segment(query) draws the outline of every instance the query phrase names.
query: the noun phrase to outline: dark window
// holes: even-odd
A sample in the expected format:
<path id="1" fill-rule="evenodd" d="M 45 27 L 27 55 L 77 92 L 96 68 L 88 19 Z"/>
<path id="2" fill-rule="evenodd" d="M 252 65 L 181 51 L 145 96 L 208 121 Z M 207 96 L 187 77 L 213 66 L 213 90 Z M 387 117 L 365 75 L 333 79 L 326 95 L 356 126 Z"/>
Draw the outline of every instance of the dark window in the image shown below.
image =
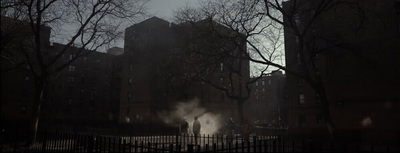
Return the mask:
<path id="1" fill-rule="evenodd" d="M 25 115 L 27 111 L 27 107 L 25 106 L 21 106 L 19 112 L 19 114 Z"/>
<path id="2" fill-rule="evenodd" d="M 323 118 L 321 114 L 318 114 L 316 117 L 316 123 L 319 124 L 323 124 L 324 122 Z"/>
<path id="3" fill-rule="evenodd" d="M 321 98 L 320 100 L 320 96 L 319 93 L 315 93 L 315 98 L 316 102 L 320 102 Z"/>
<path id="4" fill-rule="evenodd" d="M 304 80 L 300 79 L 297 79 L 297 85 L 299 86 L 303 86 L 304 84 Z"/>
<path id="5" fill-rule="evenodd" d="M 300 115 L 299 118 L 299 126 L 302 127 L 306 127 L 306 119 L 305 115 Z"/>

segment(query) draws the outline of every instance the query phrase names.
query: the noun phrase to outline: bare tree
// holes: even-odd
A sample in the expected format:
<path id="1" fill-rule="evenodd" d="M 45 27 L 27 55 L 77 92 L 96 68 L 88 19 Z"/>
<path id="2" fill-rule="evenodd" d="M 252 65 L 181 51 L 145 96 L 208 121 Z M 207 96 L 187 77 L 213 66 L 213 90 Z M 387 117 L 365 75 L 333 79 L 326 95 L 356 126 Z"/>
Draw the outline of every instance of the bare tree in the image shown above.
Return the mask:
<path id="1" fill-rule="evenodd" d="M 265 58 L 269 61 L 278 61 L 283 55 L 280 49 L 283 44 L 281 32 L 284 28 L 273 25 L 270 21 L 268 26 L 276 26 L 273 30 L 258 26 L 267 23 L 262 15 L 259 15 L 257 11 L 260 7 L 258 7 L 252 2 L 243 2 L 217 1 L 215 2 L 207 2 L 200 9 L 186 7 L 177 11 L 175 16 L 177 21 L 193 28 L 195 34 L 191 34 L 187 44 L 196 44 L 188 47 L 191 53 L 196 55 L 196 57 L 204 57 L 202 61 L 204 63 L 203 69 L 214 70 L 225 69 L 227 78 L 221 78 L 217 81 L 213 80 L 213 76 L 200 75 L 204 77 L 200 80 L 225 93 L 231 99 L 235 100 L 238 106 L 239 119 L 242 123 L 244 119 L 243 105 L 250 96 L 251 84 L 255 82 L 262 77 L 270 73 L 269 64 L 263 65 L 257 64 L 253 65 L 252 78 L 249 75 L 249 60 Z M 255 54 L 253 48 L 247 46 L 249 41 L 256 45 L 261 54 Z M 210 69 L 211 66 L 215 69 Z"/>
<path id="2" fill-rule="evenodd" d="M 34 77 L 35 87 L 35 110 L 33 114 L 34 118 L 32 122 L 33 140 L 35 140 L 40 118 L 41 110 L 41 106 L 44 100 L 43 93 L 47 85 L 49 77 L 63 69 L 80 57 L 86 55 L 83 50 L 105 50 L 122 38 L 122 33 L 124 24 L 133 22 L 145 13 L 145 7 L 146 1 L 102 0 L 92 0 L 88 1 L 74 0 L 70 1 L 58 0 L 43 1 L 43 0 L 7 0 L 1 2 L 1 14 L 6 17 L 21 21 L 17 24 L 23 24 L 26 31 L 30 35 L 32 39 L 27 39 L 19 44 L 20 48 L 13 48 L 14 50 L 8 50 L 9 53 L 16 52 L 21 52 L 24 56 L 25 60 L 17 62 L 27 63 Z M 61 41 L 66 44 L 61 51 L 57 53 L 54 57 L 49 57 L 46 42 L 49 38 L 44 38 L 46 30 L 50 30 L 49 26 L 52 28 L 54 36 L 52 39 Z M 78 47 L 79 51 L 74 53 L 73 58 L 59 64 L 54 64 L 59 61 L 62 56 L 72 46 Z M 7 48 L 7 44 L 2 42 L 2 58 L 7 58 L 3 51 L 3 48 Z M 15 35 L 10 37 L 14 38 L 19 36 Z M 20 63 L 11 63 L 14 65 Z"/>
<path id="3" fill-rule="evenodd" d="M 321 68 L 317 57 L 327 53 L 332 48 L 342 48 L 352 51 L 351 47 L 346 46 L 343 37 L 334 33 L 330 35 L 317 35 L 314 28 L 320 26 L 322 16 L 337 8 L 349 7 L 355 8 L 353 12 L 357 18 L 355 32 L 362 26 L 366 11 L 362 9 L 357 2 L 326 0 L 308 2 L 310 1 L 293 0 L 289 2 L 293 5 L 286 5 L 284 9 L 283 3 L 290 4 L 279 0 L 249 1 L 232 1 L 222 0 L 220 1 L 206 1 L 200 8 L 194 9 L 183 9 L 177 19 L 181 21 L 188 22 L 209 18 L 229 29 L 237 33 L 236 35 L 219 34 L 220 30 L 209 28 L 222 39 L 229 40 L 241 49 L 240 59 L 249 60 L 260 67 L 258 74 L 262 75 L 267 71 L 263 71 L 270 66 L 284 70 L 288 74 L 292 75 L 301 79 L 308 83 L 320 96 L 321 104 L 320 108 L 328 130 L 332 134 L 336 131 L 336 127 L 332 121 L 329 106 L 330 104 L 326 95 L 325 86 L 321 72 Z M 297 45 L 291 47 L 296 47 L 298 52 L 297 59 L 301 66 L 302 71 L 298 71 L 297 68 L 286 67 L 284 63 L 280 63 L 283 59 L 283 26 L 285 30 L 291 32 L 296 38 Z M 247 45 L 247 49 L 243 49 L 241 44 L 235 43 L 238 38 Z"/>

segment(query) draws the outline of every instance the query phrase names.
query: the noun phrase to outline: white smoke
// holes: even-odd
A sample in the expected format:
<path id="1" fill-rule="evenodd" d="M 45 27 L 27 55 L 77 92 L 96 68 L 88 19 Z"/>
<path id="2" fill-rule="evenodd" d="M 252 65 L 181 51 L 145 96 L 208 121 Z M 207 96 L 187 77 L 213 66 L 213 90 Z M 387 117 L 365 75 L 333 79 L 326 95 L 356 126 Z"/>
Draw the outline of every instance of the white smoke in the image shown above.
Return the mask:
<path id="1" fill-rule="evenodd" d="M 198 119 L 201 124 L 201 134 L 215 134 L 221 127 L 221 116 L 220 114 L 216 114 L 209 112 L 207 112 L 206 108 L 200 106 L 200 101 L 198 98 L 194 98 L 194 99 L 189 101 L 183 102 L 178 102 L 172 111 L 168 112 L 169 111 L 163 111 L 158 113 L 159 117 L 167 124 L 174 126 L 179 126 L 180 122 L 186 119 L 186 120 L 189 124 L 190 128 L 189 129 L 189 133 L 193 132 L 192 131 L 192 125 L 194 121 L 194 117 L 198 116 Z"/>

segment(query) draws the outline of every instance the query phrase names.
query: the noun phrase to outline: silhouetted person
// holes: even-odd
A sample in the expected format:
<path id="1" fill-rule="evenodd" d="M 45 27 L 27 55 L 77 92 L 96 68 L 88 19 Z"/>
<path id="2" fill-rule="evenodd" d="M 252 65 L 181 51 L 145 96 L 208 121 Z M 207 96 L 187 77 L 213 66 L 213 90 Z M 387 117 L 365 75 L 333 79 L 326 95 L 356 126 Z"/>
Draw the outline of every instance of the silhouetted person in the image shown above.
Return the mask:
<path id="1" fill-rule="evenodd" d="M 245 144 L 248 144 L 249 140 L 249 137 L 252 131 L 252 129 L 250 125 L 251 124 L 249 124 L 247 119 L 246 118 L 241 126 L 241 133 L 244 140 Z"/>
<path id="2" fill-rule="evenodd" d="M 193 130 L 195 141 L 196 146 L 198 144 L 197 141 L 199 140 L 197 140 L 199 135 L 200 135 L 201 124 L 200 123 L 198 120 L 198 119 L 197 115 L 194 119 L 196 120 L 193 122 Z"/>
<path id="3" fill-rule="evenodd" d="M 185 117 L 181 125 L 181 133 L 184 134 L 188 134 L 189 127 L 189 123 L 188 123 L 186 118 Z"/>
<path id="4" fill-rule="evenodd" d="M 225 133 L 229 136 L 231 143 L 234 137 L 235 126 L 236 124 L 234 123 L 232 118 L 231 117 L 227 123 L 227 133 Z"/>

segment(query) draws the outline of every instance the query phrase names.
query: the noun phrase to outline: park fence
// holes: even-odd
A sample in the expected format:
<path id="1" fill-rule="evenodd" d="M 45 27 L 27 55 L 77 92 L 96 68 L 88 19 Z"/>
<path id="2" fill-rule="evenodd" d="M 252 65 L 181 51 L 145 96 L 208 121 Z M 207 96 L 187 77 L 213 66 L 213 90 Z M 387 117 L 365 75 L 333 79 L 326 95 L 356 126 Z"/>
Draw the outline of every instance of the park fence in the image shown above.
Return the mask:
<path id="1" fill-rule="evenodd" d="M 120 135 L 116 136 L 110 135 L 97 135 L 78 133 L 50 132 L 39 132 L 35 142 L 30 143 L 21 137 L 16 137 L 12 140 L 2 141 L 1 148 L 2 152 L 89 152 L 122 152 L 126 153 L 133 152 L 400 152 L 399 146 L 393 145 L 377 145 L 348 142 L 344 140 L 333 142 L 329 142 L 308 138 L 293 138 L 283 135 L 268 135 L 266 136 L 252 135 L 247 142 L 239 135 L 202 135 L 197 137 L 197 144 L 194 136 L 189 134 L 163 135 L 130 135 L 126 136 Z"/>

